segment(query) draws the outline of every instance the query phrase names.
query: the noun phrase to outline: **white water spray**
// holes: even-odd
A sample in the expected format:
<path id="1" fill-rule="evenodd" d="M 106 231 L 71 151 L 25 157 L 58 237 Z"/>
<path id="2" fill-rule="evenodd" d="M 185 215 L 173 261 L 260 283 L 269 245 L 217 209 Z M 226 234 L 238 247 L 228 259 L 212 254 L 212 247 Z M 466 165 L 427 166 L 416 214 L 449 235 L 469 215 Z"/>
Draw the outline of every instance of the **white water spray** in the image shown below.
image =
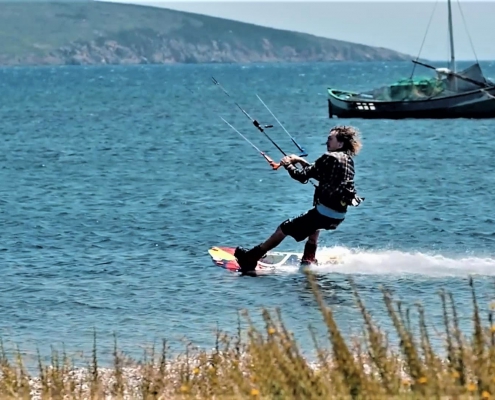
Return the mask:
<path id="1" fill-rule="evenodd" d="M 311 270 L 317 273 L 334 273 L 354 275 L 360 274 L 371 275 L 413 275 L 437 277 L 465 277 L 473 275 L 495 276 L 495 257 L 485 257 L 467 256 L 451 257 L 440 254 L 430 254 L 419 252 L 407 252 L 395 250 L 379 250 L 375 251 L 365 250 L 353 250 L 343 247 L 320 248 L 316 257 L 323 258 L 326 254 L 333 255 L 338 255 L 342 262 L 338 264 L 322 264 L 315 266 L 311 266 Z M 282 271 L 296 273 L 297 269 L 285 266 Z"/>

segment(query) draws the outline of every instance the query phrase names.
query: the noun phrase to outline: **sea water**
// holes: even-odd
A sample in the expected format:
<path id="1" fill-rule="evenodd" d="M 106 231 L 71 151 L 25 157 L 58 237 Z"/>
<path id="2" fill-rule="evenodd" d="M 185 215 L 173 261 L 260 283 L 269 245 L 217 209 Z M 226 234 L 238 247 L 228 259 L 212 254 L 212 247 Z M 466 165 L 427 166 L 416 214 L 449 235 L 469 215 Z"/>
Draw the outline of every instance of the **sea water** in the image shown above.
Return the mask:
<path id="1" fill-rule="evenodd" d="M 419 300 L 426 308 L 427 321 L 438 349 L 442 344 L 433 329 L 443 329 L 439 291 L 442 287 L 453 293 L 463 330 L 470 333 L 472 305 L 468 277 L 472 275 L 484 317 L 494 296 L 495 257 L 494 188 L 495 180 L 495 120 L 328 120 L 326 87 L 366 90 L 410 75 L 412 63 L 322 63 L 318 64 L 28 67 L 0 69 L 0 130 L 2 145 L 0 156 L 0 335 L 6 348 L 18 346 L 28 361 L 35 361 L 36 348 L 46 358 L 53 347 L 74 354 L 90 355 L 95 332 L 101 364 L 110 362 L 115 333 L 120 348 L 138 359 L 145 348 L 166 338 L 173 353 L 186 349 L 184 339 L 205 350 L 214 346 L 216 329 L 235 334 L 239 310 L 246 309 L 262 329 L 260 309 L 281 309 L 284 320 L 309 358 L 314 353 L 308 325 L 314 326 L 323 345 L 327 345 L 325 328 L 306 279 L 297 269 L 286 269 L 276 276 L 246 279 L 214 266 L 206 250 L 213 246 L 252 246 L 267 238 L 284 219 L 300 214 L 312 206 L 313 187 L 295 182 L 284 170 L 272 171 L 258 152 L 219 118 L 223 117 L 276 161 L 282 156 L 234 104 L 234 100 L 258 121 L 275 127 L 266 131 L 288 153 L 298 152 L 287 135 L 256 97 L 257 93 L 285 127 L 309 153 L 309 162 L 321 155 L 329 128 L 336 124 L 355 125 L 362 133 L 363 149 L 356 159 L 356 186 L 365 203 L 349 210 L 346 220 L 336 231 L 321 233 L 319 250 L 338 252 L 346 258 L 346 265 L 314 267 L 318 285 L 346 337 L 361 333 L 361 320 L 347 279 L 353 278 L 375 321 L 388 332 L 392 329 L 379 287 L 389 288 L 397 299 L 412 307 Z M 303 245 L 287 237 L 279 250 L 302 251 Z M 481 65 L 487 77 L 495 77 L 495 63 L 486 62 Z M 232 97 L 228 97 L 210 81 L 213 75 Z"/>

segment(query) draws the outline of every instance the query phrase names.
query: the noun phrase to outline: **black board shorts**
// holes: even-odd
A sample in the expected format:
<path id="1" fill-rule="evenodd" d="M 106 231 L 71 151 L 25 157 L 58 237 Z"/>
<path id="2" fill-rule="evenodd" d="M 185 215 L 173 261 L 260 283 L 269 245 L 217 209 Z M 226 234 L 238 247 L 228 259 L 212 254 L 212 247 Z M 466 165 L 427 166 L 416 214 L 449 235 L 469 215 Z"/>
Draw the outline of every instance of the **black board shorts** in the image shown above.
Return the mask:
<path id="1" fill-rule="evenodd" d="M 313 234 L 318 230 L 335 230 L 345 219 L 336 219 L 325 216 L 319 213 L 315 208 L 313 208 L 308 211 L 296 217 L 288 219 L 281 223 L 280 228 L 285 235 L 293 237 L 298 242 L 305 240 L 307 238 Z"/>

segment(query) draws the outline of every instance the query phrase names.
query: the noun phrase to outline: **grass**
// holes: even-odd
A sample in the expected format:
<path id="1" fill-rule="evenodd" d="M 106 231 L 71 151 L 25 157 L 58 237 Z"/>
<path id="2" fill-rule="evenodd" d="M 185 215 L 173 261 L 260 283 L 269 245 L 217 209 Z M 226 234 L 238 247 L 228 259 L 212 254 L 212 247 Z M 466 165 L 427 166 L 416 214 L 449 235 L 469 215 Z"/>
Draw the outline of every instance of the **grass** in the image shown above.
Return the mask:
<path id="1" fill-rule="evenodd" d="M 311 366 L 303 356 L 293 336 L 285 327 L 280 310 L 271 313 L 267 310 L 262 311 L 264 327 L 256 327 L 246 312 L 242 314 L 248 321 L 247 339 L 242 339 L 241 327 L 235 336 L 218 333 L 215 348 L 211 351 L 193 352 L 188 345 L 184 354 L 172 359 L 168 358 L 166 341 L 157 355 L 153 349 L 140 361 L 128 359 L 119 352 L 116 339 L 113 368 L 99 369 L 96 353 L 96 337 L 92 358 L 85 368 L 76 368 L 66 356 L 53 352 L 52 365 L 43 365 L 40 360 L 38 377 L 29 376 L 19 354 L 14 361 L 8 359 L 2 346 L 0 354 L 0 399 L 25 398 L 56 399 L 61 398 L 94 399 L 98 398 L 187 399 L 444 399 L 490 399 L 495 397 L 495 327 L 493 323 L 493 313 L 489 312 L 487 325 L 483 324 L 477 302 L 473 281 L 469 282 L 474 307 L 472 338 L 464 338 L 460 330 L 454 301 L 450 293 L 440 292 L 443 307 L 445 358 L 432 348 L 423 308 L 419 306 L 418 333 L 413 332 L 408 311 L 398 307 L 388 291 L 382 288 L 384 303 L 399 339 L 399 346 L 395 349 L 388 343 L 386 334 L 375 325 L 351 280 L 356 303 L 362 315 L 362 334 L 360 338 L 346 340 L 333 318 L 332 310 L 324 304 L 313 277 L 307 274 L 328 332 L 329 346 L 325 347 L 314 341 L 319 361 Z"/>

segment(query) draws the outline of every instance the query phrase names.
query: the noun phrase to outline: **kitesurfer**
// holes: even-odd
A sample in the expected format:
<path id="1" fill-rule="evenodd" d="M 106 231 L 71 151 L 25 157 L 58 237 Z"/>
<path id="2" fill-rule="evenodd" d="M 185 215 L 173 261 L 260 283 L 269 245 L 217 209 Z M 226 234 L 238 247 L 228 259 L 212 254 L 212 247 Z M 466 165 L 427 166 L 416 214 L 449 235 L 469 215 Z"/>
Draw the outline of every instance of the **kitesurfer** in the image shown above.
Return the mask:
<path id="1" fill-rule="evenodd" d="M 281 163 L 286 169 L 292 178 L 302 183 L 306 183 L 311 179 L 316 179 L 319 183 L 315 190 L 312 208 L 299 216 L 287 219 L 280 224 L 272 235 L 263 242 L 248 250 L 242 247 L 237 247 L 234 254 L 240 267 L 241 273 L 248 273 L 255 270 L 258 261 L 268 252 L 276 247 L 289 235 L 298 242 L 307 239 L 300 264 L 306 265 L 317 262 L 316 253 L 319 234 L 321 230 L 335 230 L 345 219 L 348 206 L 358 206 L 364 198 L 357 196 L 354 184 L 354 177 L 355 173 L 353 157 L 357 155 L 362 147 L 357 128 L 349 126 L 336 126 L 331 129 L 328 135 L 326 143 L 327 151 L 311 164 L 301 157 L 294 155 L 285 156 L 281 159 Z M 303 169 L 298 169 L 294 166 L 299 163 Z"/>

